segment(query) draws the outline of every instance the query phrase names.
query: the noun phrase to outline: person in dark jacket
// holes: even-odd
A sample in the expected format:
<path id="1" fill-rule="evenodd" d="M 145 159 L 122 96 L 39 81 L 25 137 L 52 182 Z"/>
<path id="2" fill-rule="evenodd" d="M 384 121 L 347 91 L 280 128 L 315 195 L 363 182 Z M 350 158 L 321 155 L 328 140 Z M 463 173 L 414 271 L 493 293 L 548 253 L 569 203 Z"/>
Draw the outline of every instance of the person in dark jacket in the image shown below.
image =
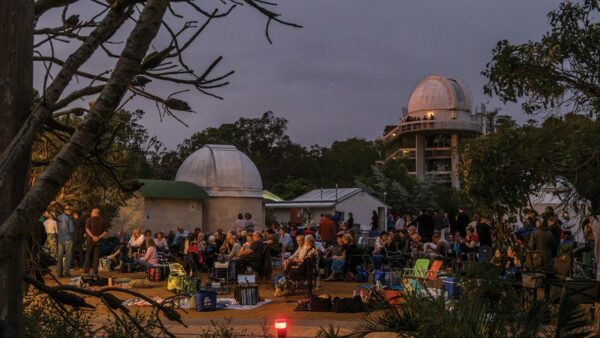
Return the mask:
<path id="1" fill-rule="evenodd" d="M 428 210 L 423 210 L 422 214 L 417 217 L 417 219 L 410 225 L 417 225 L 418 233 L 421 237 L 423 243 L 427 242 L 431 242 L 434 231 L 434 221 L 432 212 Z"/>
<path id="2" fill-rule="evenodd" d="M 455 235 L 458 231 L 462 237 L 466 237 L 466 228 L 470 221 L 469 217 L 465 212 L 464 208 L 460 207 L 459 206 L 458 211 L 459 211 L 456 217 L 456 222 L 453 222 L 455 223 L 451 225 L 451 235 Z"/>
<path id="3" fill-rule="evenodd" d="M 543 271 L 546 273 L 552 273 L 553 269 L 553 257 L 557 247 L 556 243 L 552 234 L 546 227 L 542 225 L 542 222 L 536 223 L 537 229 L 530 237 L 529 246 L 532 250 L 536 251 L 540 251 L 542 256 L 542 261 Z"/>
<path id="4" fill-rule="evenodd" d="M 73 254 L 74 266 L 79 268 L 83 268 L 85 257 L 83 246 L 85 241 L 85 224 L 81 218 L 78 211 L 73 211 L 73 222 L 75 227 L 75 231 L 73 245 Z"/>
<path id="5" fill-rule="evenodd" d="M 378 230 L 379 226 L 379 216 L 375 210 L 372 211 L 371 224 L 371 230 L 373 231 Z"/>
<path id="6" fill-rule="evenodd" d="M 490 222 L 488 218 L 486 217 L 481 217 L 480 221 L 477 225 L 477 234 L 479 238 L 480 244 L 480 246 L 487 246 L 492 247 L 492 234 Z"/>

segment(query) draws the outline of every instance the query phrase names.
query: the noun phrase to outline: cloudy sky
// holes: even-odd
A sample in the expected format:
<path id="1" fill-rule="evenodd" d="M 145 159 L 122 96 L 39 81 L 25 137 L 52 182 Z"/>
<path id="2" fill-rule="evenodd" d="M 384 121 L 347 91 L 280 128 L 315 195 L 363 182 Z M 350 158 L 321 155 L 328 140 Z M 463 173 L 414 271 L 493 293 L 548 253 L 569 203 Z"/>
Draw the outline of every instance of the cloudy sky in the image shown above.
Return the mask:
<path id="1" fill-rule="evenodd" d="M 332 141 L 356 137 L 373 139 L 381 134 L 384 126 L 398 121 L 402 107 L 407 105 L 408 95 L 419 80 L 430 73 L 457 77 L 465 81 L 472 91 L 474 103 L 487 103 L 519 118 L 519 107 L 515 105 L 503 106 L 498 102 L 483 95 L 482 88 L 485 81 L 480 73 L 490 59 L 491 51 L 497 41 L 505 38 L 515 43 L 539 38 L 548 28 L 547 13 L 558 6 L 558 1 L 538 0 L 280 0 L 276 9 L 288 20 L 301 24 L 305 28 L 297 29 L 271 24 L 272 45 L 264 38 L 265 18 L 249 8 L 237 8 L 228 18 L 212 23 L 185 56 L 199 71 L 220 54 L 224 57 L 218 71 L 236 70 L 230 85 L 214 92 L 224 97 L 223 102 L 193 91 L 179 96 L 189 101 L 196 113 L 179 115 L 190 127 L 184 126 L 172 119 L 160 120 L 152 105 L 137 103 L 148 112 L 143 124 L 169 147 L 173 147 L 195 132 L 205 128 L 235 121 L 240 117 L 254 117 L 270 110 L 289 120 L 289 134 L 293 140 L 304 145 L 329 145 Z M 166 84 L 152 90 L 166 94 L 175 90 Z M 211 4 L 211 0 L 197 3 Z"/>

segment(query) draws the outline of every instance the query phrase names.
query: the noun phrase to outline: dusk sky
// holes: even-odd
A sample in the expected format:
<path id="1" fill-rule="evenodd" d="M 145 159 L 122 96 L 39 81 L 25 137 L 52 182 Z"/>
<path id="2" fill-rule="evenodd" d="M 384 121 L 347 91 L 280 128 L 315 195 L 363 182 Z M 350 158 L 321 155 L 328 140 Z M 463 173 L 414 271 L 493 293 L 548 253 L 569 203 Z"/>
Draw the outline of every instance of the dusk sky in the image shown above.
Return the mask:
<path id="1" fill-rule="evenodd" d="M 186 127 L 169 117 L 161 122 L 153 105 L 137 101 L 127 108 L 143 107 L 147 112 L 144 123 L 152 135 L 156 135 L 169 147 L 174 147 L 196 131 L 234 121 L 241 117 L 256 117 L 269 110 L 289 120 L 288 133 L 293 140 L 304 145 L 318 144 L 328 146 L 334 141 L 355 137 L 373 139 L 380 135 L 385 125 L 396 123 L 411 91 L 420 79 L 431 74 L 457 77 L 465 81 L 472 91 L 474 104 L 487 103 L 489 107 L 502 107 L 502 113 L 511 114 L 520 120 L 524 120 L 518 105 L 501 105 L 498 101 L 484 96 L 482 88 L 486 80 L 480 75 L 491 56 L 491 50 L 501 38 L 516 42 L 538 39 L 548 28 L 547 12 L 557 7 L 559 1 L 531 0 L 490 1 L 486 0 L 455 1 L 429 0 L 281 0 L 275 9 L 287 20 L 303 25 L 301 30 L 275 24 L 271 25 L 272 46 L 264 37 L 266 19 L 251 8 L 237 8 L 228 18 L 212 23 L 185 56 L 200 71 L 213 59 L 221 54 L 224 58 L 218 71 L 236 70 L 229 86 L 214 91 L 225 98 L 221 101 L 193 91 L 178 96 L 189 101 L 196 114 L 183 113 L 179 115 L 190 127 Z M 165 96 L 177 89 L 167 84 L 153 84 L 152 90 Z M 221 3 L 214 0 L 214 7 Z M 160 46 L 161 38 L 154 45 Z"/>

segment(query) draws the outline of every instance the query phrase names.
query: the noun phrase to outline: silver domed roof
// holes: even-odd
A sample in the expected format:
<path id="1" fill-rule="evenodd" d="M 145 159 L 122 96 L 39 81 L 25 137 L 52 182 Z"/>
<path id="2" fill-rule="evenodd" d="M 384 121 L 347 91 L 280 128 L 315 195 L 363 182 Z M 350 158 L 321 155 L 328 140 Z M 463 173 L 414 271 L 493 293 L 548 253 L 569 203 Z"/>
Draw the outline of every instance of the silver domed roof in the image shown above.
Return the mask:
<path id="1" fill-rule="evenodd" d="M 411 94 L 408 103 L 408 114 L 426 111 L 447 110 L 454 110 L 471 112 L 471 95 L 469 89 L 461 80 L 455 78 L 432 75 L 424 78 L 420 81 Z"/>
<path id="2" fill-rule="evenodd" d="M 182 163 L 177 172 L 175 179 L 177 181 L 184 181 L 193 183 L 203 188 L 212 196 L 217 197 L 221 196 L 238 197 L 253 197 L 262 198 L 262 180 L 259 172 L 257 168 L 247 155 L 238 150 L 235 146 L 229 145 L 207 145 L 194 152 Z"/>

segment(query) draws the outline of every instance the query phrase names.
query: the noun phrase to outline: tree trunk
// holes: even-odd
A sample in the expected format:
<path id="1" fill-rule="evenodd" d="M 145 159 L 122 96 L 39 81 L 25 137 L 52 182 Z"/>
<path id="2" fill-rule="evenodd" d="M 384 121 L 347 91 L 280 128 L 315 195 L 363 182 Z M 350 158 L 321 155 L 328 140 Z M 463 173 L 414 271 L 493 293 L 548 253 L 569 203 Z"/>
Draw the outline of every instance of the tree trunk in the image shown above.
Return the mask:
<path id="1" fill-rule="evenodd" d="M 4 47 L 0 55 L 0 153 L 4 150 L 20 129 L 30 110 L 33 97 L 32 88 L 33 58 L 33 27 L 34 5 L 32 0 L 1 0 L 0 5 L 0 46 Z M 21 320 L 22 306 L 23 243 L 23 238 L 13 239 L 4 238 L 0 243 L 0 318 L 0 337 L 17 337 L 22 336 Z M 18 162 L 10 172 L 8 182 L 0 191 L 0 223 L 4 222 L 17 206 L 23 197 L 26 187 L 30 149 L 30 144 L 19 156 Z"/>

